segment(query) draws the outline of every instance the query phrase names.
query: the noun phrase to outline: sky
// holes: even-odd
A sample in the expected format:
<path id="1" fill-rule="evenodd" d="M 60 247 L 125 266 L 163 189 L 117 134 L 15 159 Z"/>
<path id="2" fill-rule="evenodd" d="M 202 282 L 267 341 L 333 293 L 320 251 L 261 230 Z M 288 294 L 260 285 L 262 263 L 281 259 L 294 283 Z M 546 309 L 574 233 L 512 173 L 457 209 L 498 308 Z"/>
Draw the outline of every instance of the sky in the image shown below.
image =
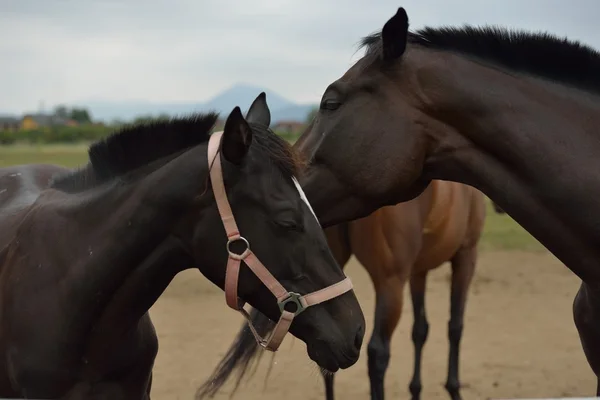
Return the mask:
<path id="1" fill-rule="evenodd" d="M 84 103 L 91 100 L 173 102 L 204 101 L 233 85 L 242 82 L 270 89 L 298 103 L 317 103 L 324 89 L 348 69 L 361 55 L 356 46 L 361 37 L 380 29 L 401 5 L 406 9 L 412 28 L 445 25 L 479 25 L 492 24 L 521 29 L 546 31 L 580 41 L 600 49 L 600 0 L 401 0 L 269 0 L 0 0 L 0 113 L 34 111 L 42 105 L 48 109 L 57 104 Z"/>

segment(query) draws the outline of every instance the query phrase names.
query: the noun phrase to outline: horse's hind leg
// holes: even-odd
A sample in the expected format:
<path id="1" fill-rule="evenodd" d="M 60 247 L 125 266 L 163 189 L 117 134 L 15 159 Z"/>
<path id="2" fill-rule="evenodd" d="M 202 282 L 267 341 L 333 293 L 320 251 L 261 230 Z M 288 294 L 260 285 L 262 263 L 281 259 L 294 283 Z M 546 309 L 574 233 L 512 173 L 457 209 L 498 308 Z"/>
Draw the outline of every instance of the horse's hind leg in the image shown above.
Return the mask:
<path id="1" fill-rule="evenodd" d="M 403 291 L 406 280 L 394 274 L 393 276 L 380 279 L 374 279 L 376 295 L 376 302 L 374 323 L 374 327 L 372 335 L 368 345 L 368 370 L 370 381 L 372 400 L 384 400 L 384 377 L 389 363 L 390 355 L 390 343 L 391 337 L 399 321 L 401 314 L 403 302 Z"/>
<path id="2" fill-rule="evenodd" d="M 473 276 L 477 257 L 477 247 L 463 248 L 451 259 L 452 271 L 450 318 L 448 326 L 449 349 L 448 370 L 447 380 L 445 387 L 449 394 L 452 400 L 460 400 L 459 361 L 459 350 L 463 329 L 463 323 L 468 290 Z"/>
<path id="3" fill-rule="evenodd" d="M 413 376 L 409 385 L 412 400 L 419 400 L 422 388 L 421 373 L 422 350 L 426 341 L 428 334 L 429 326 L 426 315 L 425 306 L 425 295 L 427 272 L 414 274 L 410 279 L 411 298 L 412 302 L 414 319 L 412 333 L 412 339 L 414 347 L 414 365 Z"/>

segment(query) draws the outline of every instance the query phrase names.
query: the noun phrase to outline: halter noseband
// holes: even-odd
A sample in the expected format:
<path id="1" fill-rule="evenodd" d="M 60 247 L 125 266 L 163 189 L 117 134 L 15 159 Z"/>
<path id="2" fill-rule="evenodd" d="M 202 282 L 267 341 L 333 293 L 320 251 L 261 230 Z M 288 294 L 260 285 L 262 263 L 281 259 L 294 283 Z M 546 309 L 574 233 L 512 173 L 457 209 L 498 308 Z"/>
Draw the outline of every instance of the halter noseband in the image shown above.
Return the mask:
<path id="1" fill-rule="evenodd" d="M 270 351 L 276 351 L 291 326 L 293 318 L 308 308 L 339 296 L 354 288 L 349 278 L 317 291 L 304 295 L 293 292 L 288 292 L 258 259 L 251 250 L 248 240 L 240 234 L 231 209 L 224 186 L 221 164 L 218 152 L 223 132 L 215 132 L 209 137 L 208 156 L 210 178 L 216 202 L 228 239 L 227 245 L 228 259 L 225 280 L 225 293 L 227 305 L 235 310 L 239 311 L 247 320 L 251 330 L 259 345 Z M 240 266 L 242 260 L 256 276 L 271 292 L 276 298 L 281 312 L 281 316 L 271 336 L 267 339 L 261 337 L 253 326 L 248 313 L 243 307 L 245 303 L 237 295 Z M 234 253 L 231 249 L 231 244 L 235 242 L 244 242 L 246 249 L 240 254 Z M 285 306 L 289 303 L 294 303 L 296 307 L 295 311 L 286 311 Z"/>

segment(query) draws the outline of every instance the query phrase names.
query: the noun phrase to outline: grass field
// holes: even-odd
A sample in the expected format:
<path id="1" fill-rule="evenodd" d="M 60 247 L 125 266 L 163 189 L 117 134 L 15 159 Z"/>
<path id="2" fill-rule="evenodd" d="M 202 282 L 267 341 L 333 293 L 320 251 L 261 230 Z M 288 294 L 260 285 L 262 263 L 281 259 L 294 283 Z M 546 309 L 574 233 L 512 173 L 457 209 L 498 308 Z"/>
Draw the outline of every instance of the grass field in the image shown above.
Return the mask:
<path id="1" fill-rule="evenodd" d="M 62 165 L 69 167 L 75 167 L 87 162 L 87 144 L 63 145 L 39 145 L 39 146 L 21 144 L 9 146 L 0 146 L 0 167 L 10 165 L 30 163 L 46 163 Z M 489 201 L 487 219 L 482 242 L 482 250 L 511 250 L 544 251 L 543 247 L 521 227 L 506 215 L 499 215 L 494 212 Z"/>
<path id="2" fill-rule="evenodd" d="M 19 144 L 8 146 L 0 146 L 0 167 L 19 164 L 36 163 L 43 163 L 56 164 L 70 167 L 74 167 L 87 162 L 87 144 L 41 145 L 33 145 Z"/>

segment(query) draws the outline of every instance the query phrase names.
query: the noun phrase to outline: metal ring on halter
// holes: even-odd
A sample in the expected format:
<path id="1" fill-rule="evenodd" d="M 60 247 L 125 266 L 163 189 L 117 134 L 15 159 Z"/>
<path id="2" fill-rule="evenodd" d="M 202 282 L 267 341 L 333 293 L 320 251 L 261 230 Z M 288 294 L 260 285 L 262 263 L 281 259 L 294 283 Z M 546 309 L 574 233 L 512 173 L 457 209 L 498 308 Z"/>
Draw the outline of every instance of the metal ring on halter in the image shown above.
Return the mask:
<path id="1" fill-rule="evenodd" d="M 279 308 L 282 313 L 285 309 L 286 304 L 290 303 L 294 303 L 297 307 L 295 311 L 287 311 L 293 313 L 295 317 L 296 316 L 305 310 L 307 308 L 302 304 L 301 297 L 303 297 L 299 294 L 294 292 L 289 292 L 289 296 L 278 303 Z"/>
<path id="2" fill-rule="evenodd" d="M 242 236 L 234 236 L 236 237 L 229 238 L 226 246 L 229 254 L 229 257 L 236 260 L 242 260 L 246 258 L 250 253 L 250 246 L 248 240 L 246 239 Z M 231 244 L 238 241 L 242 241 L 246 245 L 246 249 L 240 254 L 234 253 L 231 249 Z"/>

